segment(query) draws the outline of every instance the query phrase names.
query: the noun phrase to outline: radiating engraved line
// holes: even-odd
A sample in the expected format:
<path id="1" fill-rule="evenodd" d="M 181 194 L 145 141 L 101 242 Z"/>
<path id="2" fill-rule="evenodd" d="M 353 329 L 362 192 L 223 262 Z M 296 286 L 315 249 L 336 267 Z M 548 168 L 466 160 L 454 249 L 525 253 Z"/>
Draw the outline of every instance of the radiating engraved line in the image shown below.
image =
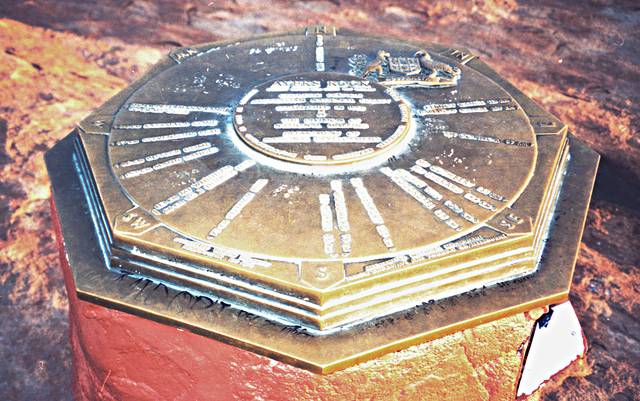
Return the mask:
<path id="1" fill-rule="evenodd" d="M 493 211 L 497 210 L 497 208 L 493 205 L 485 201 L 484 201 L 473 194 L 469 192 L 464 195 L 464 199 L 485 209 Z"/>
<path id="2" fill-rule="evenodd" d="M 386 226 L 382 217 L 374 202 L 365 186 L 361 178 L 351 178 L 350 183 L 354 188 L 371 222 L 376 226 L 376 230 L 381 238 L 385 246 L 390 250 L 394 250 L 394 244 L 390 232 Z"/>
<path id="3" fill-rule="evenodd" d="M 210 142 L 204 142 L 199 144 L 185 147 L 181 149 L 175 149 L 163 152 L 148 155 L 142 158 L 134 159 L 121 162 L 116 164 L 115 167 L 120 168 L 124 168 L 142 164 L 146 162 L 156 161 L 162 159 L 166 158 L 180 155 L 184 153 L 190 153 L 213 147 Z"/>
<path id="4" fill-rule="evenodd" d="M 503 202 L 506 202 L 507 198 L 503 196 L 494 193 L 490 190 L 481 186 L 479 186 L 475 188 L 477 192 L 492 199 Z"/>
<path id="5" fill-rule="evenodd" d="M 478 192 L 492 199 L 502 201 L 506 201 L 505 197 L 498 195 L 483 187 L 476 187 L 475 182 L 459 176 L 439 166 L 432 165 L 428 168 L 432 171 L 436 173 L 468 188 L 473 188 Z M 491 210 L 496 210 L 495 206 L 483 201 L 480 201 L 476 203 L 480 205 L 484 208 Z"/>
<path id="6" fill-rule="evenodd" d="M 401 177 L 415 186 L 421 189 L 433 199 L 443 203 L 445 207 L 446 207 L 466 220 L 474 224 L 478 222 L 474 216 L 465 211 L 459 206 L 452 201 L 443 197 L 443 195 L 428 185 L 427 183 L 405 170 L 399 169 L 396 171 Z M 411 167 L 411 171 L 417 174 L 424 175 L 427 171 L 419 166 L 415 165 Z"/>
<path id="7" fill-rule="evenodd" d="M 502 201 L 506 201 L 505 197 L 498 195 L 483 187 L 476 187 L 475 182 L 459 176 L 439 166 L 431 165 L 430 164 L 429 169 L 436 173 L 468 188 L 474 188 L 478 192 L 492 199 Z M 476 203 L 481 204 L 481 206 L 490 210 L 495 210 L 495 207 L 492 205 L 487 204 L 487 205 L 482 204 L 482 201 L 477 202 L 473 201 Z"/>
<path id="8" fill-rule="evenodd" d="M 152 161 L 179 155 L 183 152 L 179 149 L 175 149 L 169 151 L 158 153 L 144 157 L 145 158 L 134 159 L 121 162 L 116 164 L 115 167 L 120 168 L 124 168 L 142 164 L 146 162 Z"/>
<path id="9" fill-rule="evenodd" d="M 467 188 L 471 188 L 475 187 L 475 183 L 467 179 L 457 175 L 439 166 L 432 165 L 428 168 L 432 171 L 442 176 Z"/>
<path id="10" fill-rule="evenodd" d="M 207 192 L 212 190 L 243 171 L 255 165 L 255 162 L 251 160 L 246 160 L 234 167 L 229 165 L 222 167 L 199 180 L 172 196 L 154 205 L 153 210 L 153 214 L 168 214 L 175 211 L 194 199 Z"/>
<path id="11" fill-rule="evenodd" d="M 387 167 L 384 167 L 379 170 L 388 177 L 406 193 L 412 197 L 424 208 L 430 211 L 437 221 L 439 221 L 456 231 L 460 231 L 461 229 L 460 225 L 450 218 L 448 214 L 441 209 L 436 209 L 435 203 L 428 198 L 408 181 L 403 178 L 413 177 L 407 170 L 393 170 Z"/>
<path id="12" fill-rule="evenodd" d="M 341 181 L 339 180 L 332 180 L 330 184 L 333 191 L 333 198 L 335 207 L 337 227 L 339 231 L 342 254 L 344 256 L 351 254 L 352 242 L 352 237 L 350 231 L 350 226 L 348 218 L 348 211 Z"/>
<path id="13" fill-rule="evenodd" d="M 331 257 L 337 257 L 335 250 L 335 238 L 333 234 L 333 217 L 330 202 L 330 196 L 327 194 L 320 194 L 319 197 L 321 221 L 321 225 L 323 233 L 323 238 L 324 252 Z"/>
<path id="14" fill-rule="evenodd" d="M 452 183 L 440 176 L 431 171 L 427 171 L 426 169 L 432 166 L 431 163 L 427 162 L 420 158 L 416 163 L 417 167 L 421 167 L 422 169 L 413 168 L 413 171 L 421 173 L 424 177 L 444 188 L 456 194 L 463 194 L 464 190 L 458 186 Z"/>
<path id="15" fill-rule="evenodd" d="M 441 167 L 432 165 L 432 164 L 420 158 L 411 169 L 414 173 L 422 175 L 431 181 L 459 195 L 463 195 L 464 199 L 487 210 L 497 210 L 496 206 L 479 198 L 470 192 L 466 192 L 460 187 L 446 180 L 444 176 L 467 188 L 472 188 L 482 194 L 493 199 L 503 201 L 507 199 L 498 195 L 482 187 L 477 187 L 474 182 L 463 177 L 458 176 Z M 458 213 L 455 204 L 451 204 L 449 208 L 459 214 L 469 222 L 473 216 Z"/>
<path id="16" fill-rule="evenodd" d="M 469 213 L 467 212 L 461 207 L 454 202 L 450 200 L 445 200 L 444 202 L 444 206 L 472 224 L 474 224 L 478 223 L 478 219 Z"/>
<path id="17" fill-rule="evenodd" d="M 222 221 L 219 222 L 208 234 L 208 239 L 212 239 L 221 234 L 242 211 L 256 196 L 268 183 L 268 179 L 258 179 L 250 188 L 232 207 L 226 214 Z"/>
<path id="18" fill-rule="evenodd" d="M 399 172 L 402 178 L 408 181 L 415 186 L 421 189 L 434 200 L 439 201 L 443 200 L 443 195 L 424 181 L 416 177 L 412 174 L 408 173 L 404 170 L 400 170 Z M 426 171 L 421 167 L 415 165 L 411 167 L 411 171 L 417 174 L 423 175 Z"/>
<path id="19" fill-rule="evenodd" d="M 175 158 L 140 169 L 133 170 L 125 173 L 120 176 L 121 179 L 127 179 L 147 174 L 153 172 L 161 170 L 168 167 L 181 164 L 207 156 L 213 155 L 219 151 L 217 147 L 211 147 L 197 151 Z"/>
<path id="20" fill-rule="evenodd" d="M 179 115 L 187 115 L 191 113 L 198 112 L 211 113 L 225 115 L 229 115 L 229 109 L 226 107 L 214 107 L 204 106 L 182 105 L 160 104 L 132 103 L 128 105 L 128 110 L 132 112 Z"/>
<path id="21" fill-rule="evenodd" d="M 389 178 L 405 192 L 412 197 L 426 209 L 431 210 L 435 209 L 436 205 L 429 199 L 413 186 L 408 182 L 403 179 L 400 174 L 387 167 L 384 167 L 379 170 Z"/>

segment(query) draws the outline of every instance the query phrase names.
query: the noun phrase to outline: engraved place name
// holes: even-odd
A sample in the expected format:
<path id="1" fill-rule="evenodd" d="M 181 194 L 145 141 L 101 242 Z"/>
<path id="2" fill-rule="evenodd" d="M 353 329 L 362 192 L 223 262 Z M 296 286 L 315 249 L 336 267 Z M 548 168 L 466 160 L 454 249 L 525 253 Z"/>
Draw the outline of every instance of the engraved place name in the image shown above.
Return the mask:
<path id="1" fill-rule="evenodd" d="M 176 149 L 151 155 L 141 158 L 118 163 L 115 167 L 120 168 L 135 166 L 167 158 L 171 158 L 170 159 L 150 166 L 129 171 L 120 175 L 120 178 L 127 179 L 143 175 L 163 169 L 172 166 L 183 164 L 197 159 L 215 154 L 220 150 L 209 143 L 201 143 L 201 144 L 185 147 L 181 149 Z"/>
<path id="2" fill-rule="evenodd" d="M 242 253 L 231 250 L 223 249 L 219 248 L 207 243 L 181 237 L 175 237 L 173 242 L 180 244 L 182 249 L 190 252 L 231 263 L 250 268 L 259 267 L 271 267 L 271 263 L 267 261 L 251 257 Z"/>
<path id="3" fill-rule="evenodd" d="M 364 184 L 363 180 L 359 177 L 350 179 L 350 183 L 354 188 L 358 197 L 370 220 L 375 226 L 377 232 L 385 246 L 390 250 L 394 250 L 394 244 L 389 230 L 385 224 L 383 218 Z"/>
<path id="4" fill-rule="evenodd" d="M 407 255 L 404 255 L 389 259 L 385 261 L 372 264 L 365 266 L 365 272 L 369 274 L 373 274 L 378 273 L 385 271 L 397 269 L 408 265 L 409 259 Z"/>
<path id="5" fill-rule="evenodd" d="M 454 139 L 458 139 L 470 141 L 482 142 L 507 145 L 511 146 L 522 147 L 529 147 L 533 146 L 531 142 L 512 139 L 506 138 L 498 138 L 493 136 L 463 133 L 442 130 L 441 134 L 447 138 Z"/>
<path id="6" fill-rule="evenodd" d="M 363 271 L 346 276 L 347 281 L 351 281 L 386 271 L 395 270 L 428 260 L 434 259 L 446 256 L 458 251 L 480 247 L 498 241 L 507 237 L 504 233 L 495 232 L 495 235 L 471 234 L 465 236 L 457 240 L 440 245 L 424 247 L 408 254 L 399 256 L 370 264 L 365 266 Z"/>
<path id="7" fill-rule="evenodd" d="M 182 140 L 191 138 L 202 137 L 206 137 L 220 135 L 221 131 L 220 129 L 215 128 L 213 129 L 209 129 L 194 131 L 179 133 L 175 133 L 155 136 L 145 137 L 141 139 L 133 139 L 117 140 L 112 143 L 113 146 L 129 146 L 147 143 L 162 142 Z"/>
<path id="8" fill-rule="evenodd" d="M 464 193 L 464 190 L 459 186 L 451 182 L 440 176 L 436 173 L 432 171 L 426 171 L 425 166 L 431 167 L 431 164 L 421 159 L 416 162 L 416 166 L 412 167 L 412 171 L 421 174 L 430 181 L 447 190 L 455 194 L 459 195 Z"/>
<path id="9" fill-rule="evenodd" d="M 212 239 L 220 235 L 242 211 L 256 196 L 268 183 L 268 179 L 258 179 L 250 188 L 232 207 L 226 214 L 222 221 L 219 222 L 208 234 L 208 239 Z"/>
<path id="10" fill-rule="evenodd" d="M 439 192 L 427 184 L 426 182 L 415 176 L 408 171 L 402 169 L 398 169 L 394 173 L 400 179 L 405 180 L 409 183 L 422 190 L 434 200 L 442 203 L 447 208 L 469 222 L 474 224 L 478 222 L 477 218 L 476 218 L 452 201 L 446 198 Z M 416 165 L 411 167 L 411 171 L 423 175 L 427 172 L 421 167 Z"/>
<path id="11" fill-rule="evenodd" d="M 499 99 L 483 99 L 460 102 L 442 103 L 436 103 L 426 104 L 422 106 L 422 109 L 415 111 L 419 116 L 436 115 L 477 113 L 509 111 L 517 110 L 518 106 L 514 104 L 511 99 L 501 98 Z"/>
<path id="12" fill-rule="evenodd" d="M 350 255 L 351 251 L 352 238 L 350 232 L 350 226 L 348 218 L 348 211 L 342 186 L 342 182 L 339 180 L 332 180 L 330 185 L 333 191 L 333 196 L 337 226 L 339 232 L 341 247 L 343 256 Z"/>
<path id="13" fill-rule="evenodd" d="M 371 85 L 370 81 L 362 80 L 278 80 L 264 90 L 268 92 L 357 92 L 376 92 L 377 88 Z"/>
<path id="14" fill-rule="evenodd" d="M 220 168 L 204 177 L 172 196 L 160 202 L 156 203 L 153 207 L 153 214 L 169 214 L 174 212 L 185 205 L 189 202 L 197 198 L 205 193 L 214 189 L 237 175 L 241 172 L 255 165 L 255 162 L 251 160 L 246 160 L 234 167 L 229 165 Z"/>
<path id="15" fill-rule="evenodd" d="M 418 202 L 422 207 L 431 212 L 432 216 L 434 216 L 436 220 L 444 224 L 451 229 L 455 231 L 461 231 L 461 226 L 448 215 L 444 210 L 437 208 L 435 203 L 424 195 L 420 190 L 413 186 L 410 182 L 422 185 L 422 183 L 408 172 L 408 171 L 400 169 L 395 171 L 387 167 L 384 167 L 379 170 L 388 177 L 406 193 Z"/>
<path id="16" fill-rule="evenodd" d="M 439 166 L 434 165 L 423 159 L 418 159 L 413 167 L 411 167 L 411 171 L 424 177 L 441 187 L 457 195 L 462 195 L 465 200 L 484 209 L 494 211 L 498 208 L 491 203 L 480 198 L 467 190 L 471 189 L 493 200 L 497 200 L 502 202 L 507 201 L 505 197 L 496 194 L 487 188 L 477 185 L 475 181 L 462 177 Z M 451 201 L 446 207 L 458 214 L 466 220 L 469 221 L 476 218 L 463 212 L 459 213 L 462 209 Z"/>
<path id="17" fill-rule="evenodd" d="M 336 235 L 338 236 L 342 256 L 347 256 L 351 253 L 352 239 L 348 217 L 348 211 L 343 190 L 342 183 L 340 180 L 332 180 L 330 184 L 333 197 L 328 194 L 320 194 L 319 197 L 321 224 L 323 234 L 322 238 L 324 250 L 327 255 L 331 257 L 338 257 Z M 333 210 L 331 206 L 331 199 L 333 199 Z"/>
<path id="18" fill-rule="evenodd" d="M 502 233 L 496 233 L 496 235 L 488 237 L 484 235 L 476 235 L 470 234 L 458 240 L 447 243 L 440 246 L 431 246 L 410 254 L 409 257 L 412 263 L 418 263 L 422 261 L 442 257 L 458 251 L 470 249 L 485 245 L 506 238 L 506 235 Z"/>
<path id="19" fill-rule="evenodd" d="M 340 163 L 367 157 L 398 142 L 408 130 L 410 115 L 409 109 L 397 92 L 376 85 L 367 80 L 341 79 L 291 79 L 273 81 L 250 91 L 241 99 L 234 115 L 234 121 L 237 132 L 249 144 L 269 155 L 280 158 L 308 162 L 306 164 L 335 162 Z M 385 114 L 390 116 L 390 120 L 377 123 Z M 377 122 L 373 125 L 369 120 L 369 116 Z M 398 125 L 392 125 L 396 120 Z"/>
<path id="20" fill-rule="evenodd" d="M 494 193 L 490 190 L 481 186 L 477 186 L 479 187 L 474 188 L 477 192 L 490 198 L 501 202 L 506 202 L 507 198 L 503 196 Z"/>
<path id="21" fill-rule="evenodd" d="M 285 42 L 276 42 L 275 44 L 263 48 L 259 47 L 254 47 L 249 50 L 249 55 L 256 55 L 263 54 L 270 55 L 273 53 L 286 53 L 295 52 L 299 49 L 297 45 L 289 45 Z"/>
<path id="22" fill-rule="evenodd" d="M 335 238 L 333 234 L 333 215 L 330 203 L 330 196 L 327 194 L 320 194 L 318 198 L 320 206 L 321 226 L 323 233 L 322 239 L 323 241 L 325 255 L 326 254 L 331 257 L 337 257 L 337 253 L 335 251 Z"/>
<path id="23" fill-rule="evenodd" d="M 229 108 L 225 107 L 196 106 L 190 105 L 155 104 L 138 103 L 130 103 L 127 109 L 132 112 L 161 114 L 184 115 L 196 112 L 211 113 L 224 115 L 228 115 L 230 112 Z"/>
<path id="24" fill-rule="evenodd" d="M 202 121 L 182 122 L 162 122 L 139 124 L 123 124 L 114 126 L 115 129 L 124 130 L 154 129 L 175 128 L 200 127 L 215 127 L 220 123 L 216 120 L 200 120 Z"/>

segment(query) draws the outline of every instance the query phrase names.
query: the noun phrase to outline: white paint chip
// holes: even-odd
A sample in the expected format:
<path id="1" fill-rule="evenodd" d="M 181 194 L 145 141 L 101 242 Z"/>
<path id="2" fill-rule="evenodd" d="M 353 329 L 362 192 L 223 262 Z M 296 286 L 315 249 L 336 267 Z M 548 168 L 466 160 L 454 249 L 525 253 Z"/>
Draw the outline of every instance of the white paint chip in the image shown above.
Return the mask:
<path id="1" fill-rule="evenodd" d="M 567 302 L 551 307 L 553 312 L 547 324 L 542 326 L 537 322 L 517 392 L 517 396 L 530 395 L 553 376 L 569 365 L 585 353 L 585 345 L 580 324 L 571 303 Z"/>

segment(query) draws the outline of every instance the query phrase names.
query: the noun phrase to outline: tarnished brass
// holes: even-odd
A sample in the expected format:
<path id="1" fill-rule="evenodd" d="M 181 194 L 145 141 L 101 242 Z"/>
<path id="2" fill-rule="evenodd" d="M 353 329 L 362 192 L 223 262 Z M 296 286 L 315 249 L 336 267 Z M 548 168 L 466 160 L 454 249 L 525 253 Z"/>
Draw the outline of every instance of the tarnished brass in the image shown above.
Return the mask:
<path id="1" fill-rule="evenodd" d="M 79 294 L 91 300 L 177 324 L 318 372 L 327 372 L 478 323 L 566 298 L 598 157 L 568 137 L 565 125 L 536 105 L 467 50 L 372 37 L 326 27 L 176 50 L 138 81 L 80 123 L 76 132 L 47 155 L 55 196 Z M 75 206 L 84 206 L 92 219 L 69 220 Z M 134 292 L 126 282 L 145 284 Z"/>

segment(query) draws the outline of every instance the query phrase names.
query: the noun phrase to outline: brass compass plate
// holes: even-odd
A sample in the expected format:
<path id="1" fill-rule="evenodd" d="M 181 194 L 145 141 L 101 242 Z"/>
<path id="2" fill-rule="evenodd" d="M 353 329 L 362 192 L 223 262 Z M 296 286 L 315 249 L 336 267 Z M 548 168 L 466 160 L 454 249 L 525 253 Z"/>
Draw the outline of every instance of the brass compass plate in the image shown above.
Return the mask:
<path id="1" fill-rule="evenodd" d="M 113 227 L 115 237 L 126 243 L 151 243 L 169 253 L 190 254 L 185 243 L 192 239 L 214 247 L 220 258 L 211 257 L 211 264 L 245 261 L 244 266 L 323 264 L 377 261 L 450 241 L 474 231 L 515 201 L 529 181 L 536 161 L 537 143 L 534 130 L 525 111 L 508 91 L 481 72 L 432 52 L 434 59 L 462 70 L 458 85 L 446 87 L 411 85 L 389 86 L 392 96 L 384 91 L 385 77 L 361 77 L 355 70 L 353 59 L 374 59 L 376 49 L 385 49 L 394 55 L 410 57 L 421 48 L 394 40 L 344 35 L 322 35 L 324 71 L 317 71 L 318 35 L 290 34 L 213 46 L 195 51 L 194 55 L 153 74 L 120 105 L 108 131 L 107 157 L 89 166 L 97 177 L 112 177 L 98 186 Z M 278 80 L 343 85 L 341 92 L 288 91 L 282 95 L 324 95 L 301 103 L 256 104 L 255 100 L 275 99 L 266 89 Z M 308 143 L 268 143 L 262 149 L 246 138 L 250 135 L 262 144 L 277 131 L 307 131 Z M 90 161 L 104 156 L 104 145 L 83 140 Z M 438 199 L 425 194 L 415 199 L 411 180 L 426 182 Z M 324 121 L 339 122 L 301 125 L 298 129 L 283 129 L 288 121 Z M 175 233 L 175 237 L 159 244 L 153 231 L 165 229 Z M 278 106 L 311 106 L 330 105 L 318 118 L 318 109 L 297 110 Z M 357 92 L 359 83 L 365 82 L 377 92 Z M 109 200 L 120 192 L 129 202 Z M 259 93 L 242 105 L 243 98 L 257 89 Z M 315 100 L 357 103 L 311 103 Z M 123 211 L 112 208 L 111 204 L 126 205 Z M 144 231 L 131 227 L 131 222 L 143 225 Z M 384 146 L 368 153 L 373 147 L 392 139 Z M 365 98 L 346 97 L 365 93 Z M 135 208 L 135 218 L 126 213 Z M 313 129 L 321 134 L 308 136 Z M 379 100 L 392 103 L 371 104 Z"/>

